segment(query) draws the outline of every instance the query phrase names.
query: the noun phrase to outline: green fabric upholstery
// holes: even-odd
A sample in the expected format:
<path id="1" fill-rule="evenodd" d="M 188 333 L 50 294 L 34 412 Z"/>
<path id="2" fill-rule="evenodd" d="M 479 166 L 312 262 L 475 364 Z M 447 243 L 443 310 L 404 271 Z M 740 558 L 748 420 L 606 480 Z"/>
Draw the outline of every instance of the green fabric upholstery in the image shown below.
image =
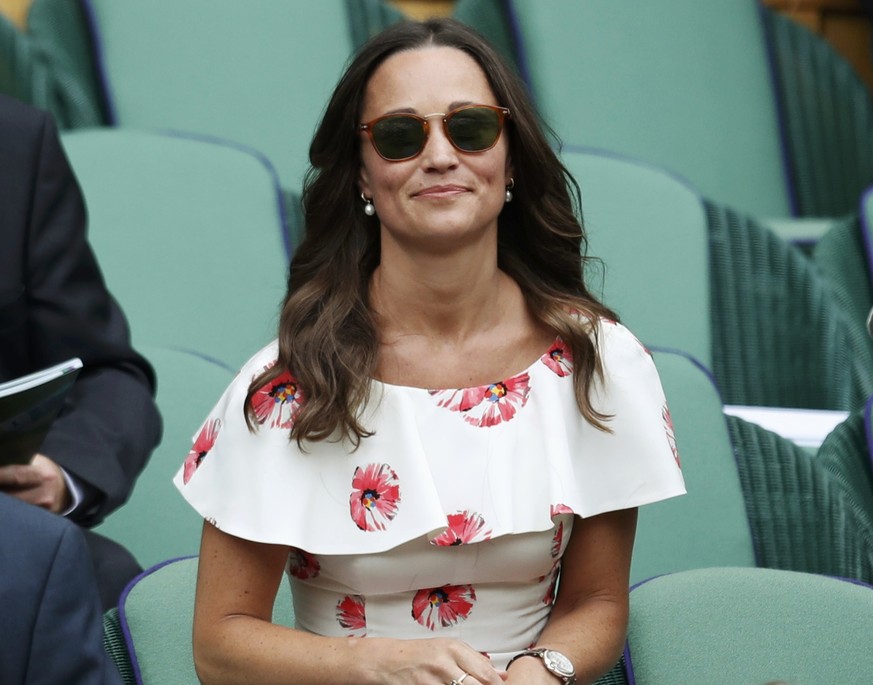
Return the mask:
<path id="1" fill-rule="evenodd" d="M 194 436 L 214 404 L 232 380 L 234 374 L 226 368 L 189 352 L 141 345 L 140 350 L 154 366 L 157 377 L 157 403 L 164 421 L 162 441 L 138 479 L 130 500 L 96 529 L 102 534 L 119 541 L 133 553 L 144 569 L 167 559 L 198 554 L 202 520 L 180 495 L 172 482 L 172 478 L 181 466 L 191 447 Z"/>
<path id="2" fill-rule="evenodd" d="M 817 461 L 826 470 L 843 486 L 847 494 L 847 500 L 854 513 L 873 536 L 873 396 L 864 406 L 855 411 L 828 436 L 818 450 Z"/>
<path id="3" fill-rule="evenodd" d="M 405 19 L 405 15 L 401 11 L 381 0 L 344 0 L 349 23 L 350 34 L 353 47 L 358 47 L 386 27 L 394 23 Z"/>
<path id="4" fill-rule="evenodd" d="M 725 402 L 731 404 L 851 410 L 873 391 L 870 358 L 870 340 L 857 332 L 863 330 L 863 319 L 851 322 L 817 268 L 796 248 L 779 239 L 752 218 L 709 201 L 711 286 L 712 300 L 713 371 Z"/>
<path id="5" fill-rule="evenodd" d="M 122 685 L 136 685 L 136 680 L 120 624 L 117 607 L 113 607 L 103 615 L 103 641 L 104 649 L 116 665 L 121 676 Z"/>
<path id="6" fill-rule="evenodd" d="M 86 0 L 93 11 L 97 48 L 104 70 L 106 95 L 117 126 L 189 131 L 238 142 L 264 153 L 276 167 L 284 187 L 298 192 L 308 163 L 308 145 L 327 101 L 357 40 L 374 33 L 380 20 L 388 23 L 402 16 L 377 0 L 320 0 L 316 2 L 240 2 L 236 0 L 151 0 L 147 2 L 118 2 L 114 0 Z"/>
<path id="7" fill-rule="evenodd" d="M 517 61 L 516 40 L 513 30 L 511 14 L 512 10 L 511 3 L 507 0 L 457 0 L 454 6 L 452 16 L 456 19 L 473 28 L 488 40 L 508 63 L 515 66 L 517 71 L 521 71 Z"/>
<path id="8" fill-rule="evenodd" d="M 869 648 L 869 638 L 873 630 L 873 587 L 817 575 L 765 569 L 723 568 L 687 571 L 654 579 L 632 590 L 628 642 L 629 662 L 636 685 L 687 685 L 707 683 L 722 685 L 761 685 L 775 679 L 795 685 L 838 685 L 868 682 L 873 668 L 873 652 Z"/>
<path id="9" fill-rule="evenodd" d="M 126 636 L 128 652 L 134 670 L 138 672 L 142 685 L 197 685 L 199 681 L 194 668 L 192 646 L 192 630 L 197 567 L 197 558 L 187 558 L 152 567 L 132 583 L 119 606 L 119 623 Z M 294 626 L 293 607 L 289 584 L 283 579 L 276 600 L 272 622 L 286 626 Z"/>
<path id="10" fill-rule="evenodd" d="M 873 582 L 873 534 L 852 506 L 846 488 L 825 469 L 810 453 L 787 440 L 757 425 L 729 415 L 727 419 L 737 459 L 737 464 L 756 550 L 759 566 L 825 574 Z"/>
<path id="11" fill-rule="evenodd" d="M 0 91 L 52 112 L 60 128 L 94 126 L 105 123 L 106 117 L 100 93 L 96 66 L 92 55 L 86 19 L 79 4 L 72 0 L 33 0 L 29 10 L 26 31 L 21 31 L 0 15 Z"/>
<path id="12" fill-rule="evenodd" d="M 628 682 L 625 670 L 625 663 L 623 655 L 621 660 L 606 674 L 597 680 L 593 685 L 628 685 Z"/>
<path id="13" fill-rule="evenodd" d="M 838 216 L 857 211 L 857 201 L 866 186 L 873 184 L 873 99 L 867 86 L 832 45 L 805 27 L 776 11 L 764 10 L 763 14 L 773 57 L 776 84 L 782 105 L 782 117 L 786 133 L 785 142 L 793 178 L 799 214 L 806 216 Z"/>
<path id="14" fill-rule="evenodd" d="M 711 365 L 710 296 L 707 215 L 702 201 L 694 191 L 675 177 L 649 165 L 602 152 L 567 147 L 562 152 L 562 161 L 580 185 L 585 226 L 589 241 L 588 252 L 601 261 L 602 269 L 587 285 L 616 311 L 635 334 L 649 345 L 682 349 L 707 366 Z"/>
<path id="15" fill-rule="evenodd" d="M 84 193 L 89 213 L 89 235 L 109 287 L 122 304 L 129 319 L 135 343 L 189 349 L 214 358 L 235 370 L 257 350 L 274 338 L 278 310 L 285 291 L 287 266 L 279 194 L 274 176 L 259 158 L 238 148 L 187 138 L 120 129 L 73 131 L 63 135 L 63 142 Z"/>
<path id="16" fill-rule="evenodd" d="M 582 2 L 575 0 L 550 0 L 546 2 L 515 1 L 511 5 L 517 17 L 522 53 L 530 77 L 532 92 L 544 116 L 566 144 L 604 148 L 662 166 L 690 180 L 703 195 L 761 216 L 784 216 L 791 213 L 778 116 L 757 0 L 712 3 L 689 0 Z"/>
<path id="17" fill-rule="evenodd" d="M 755 566 L 755 553 L 741 486 L 719 394 L 705 371 L 683 355 L 656 351 L 653 355 L 665 392 L 673 421 L 676 440 L 688 494 L 640 508 L 630 582 L 635 583 L 655 575 L 693 568 L 712 566 Z"/>
<path id="18" fill-rule="evenodd" d="M 866 328 L 866 318 L 873 304 L 873 260 L 868 261 L 868 254 L 870 234 L 863 235 L 870 225 L 865 218 L 849 217 L 829 230 L 814 247 L 812 257 L 815 267 L 836 304 L 840 317 L 845 323 L 853 355 L 849 362 L 849 367 L 857 381 L 859 397 L 853 397 L 858 400 L 844 409 L 852 409 L 873 392 L 873 345 Z"/>

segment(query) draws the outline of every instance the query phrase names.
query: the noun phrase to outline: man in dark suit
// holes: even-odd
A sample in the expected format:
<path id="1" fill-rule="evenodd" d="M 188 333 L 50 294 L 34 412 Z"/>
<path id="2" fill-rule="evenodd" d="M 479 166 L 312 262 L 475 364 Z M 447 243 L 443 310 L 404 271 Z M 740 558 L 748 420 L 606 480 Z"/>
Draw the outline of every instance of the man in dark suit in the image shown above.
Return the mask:
<path id="1" fill-rule="evenodd" d="M 0 604 L 3 618 L 0 622 L 0 683 L 7 685 L 56 685 L 62 683 L 81 685 L 112 685 L 122 682 L 118 671 L 103 649 L 103 627 L 101 606 L 87 547 L 79 528 L 66 520 L 0 492 L 0 518 L 3 528 L 0 538 Z"/>
<path id="2" fill-rule="evenodd" d="M 63 516 L 86 528 L 96 525 L 128 498 L 135 480 L 160 437 L 160 419 L 154 401 L 154 375 L 151 366 L 131 348 L 128 327 L 122 311 L 106 289 L 98 266 L 86 239 L 86 214 L 81 192 L 61 146 L 56 128 L 49 114 L 0 95 L 0 382 L 79 356 L 85 364 L 66 403 L 31 464 L 0 467 L 0 491 Z M 140 569 L 133 557 L 119 544 L 86 530 L 104 607 L 114 606 L 124 586 Z"/>

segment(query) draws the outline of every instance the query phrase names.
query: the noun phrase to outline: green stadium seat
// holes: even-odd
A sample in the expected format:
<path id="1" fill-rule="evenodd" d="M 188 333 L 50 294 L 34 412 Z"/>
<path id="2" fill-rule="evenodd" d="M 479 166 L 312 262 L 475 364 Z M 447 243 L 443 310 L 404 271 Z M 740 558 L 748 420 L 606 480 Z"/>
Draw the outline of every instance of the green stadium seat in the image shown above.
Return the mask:
<path id="1" fill-rule="evenodd" d="M 848 312 L 831 283 L 823 277 L 820 266 L 751 217 L 714 202 L 707 202 L 710 230 L 710 264 L 712 283 L 713 371 L 726 404 L 839 410 L 850 411 L 873 392 L 873 345 L 864 331 L 863 317 Z"/>
<path id="2" fill-rule="evenodd" d="M 595 262 L 595 275 L 588 284 L 639 338 L 654 346 L 682 349 L 710 368 L 712 361 L 708 220 L 704 203 L 696 192 L 682 181 L 653 166 L 600 151 L 569 147 L 562 149 L 562 161 L 581 187 L 583 219 L 589 241 L 588 254 L 602 261 L 602 281 Z"/>
<path id="3" fill-rule="evenodd" d="M 661 166 L 688 179 L 705 196 L 759 216 L 786 216 L 793 213 L 783 157 L 780 128 L 758 3 L 754 0 L 702 4 L 697 0 L 670 0 L 666 2 L 579 2 L 575 0 L 551 0 L 547 2 L 511 2 L 519 32 L 521 56 L 529 76 L 532 92 L 545 118 L 565 144 L 604 148 Z"/>
<path id="4" fill-rule="evenodd" d="M 110 121 L 116 126 L 187 131 L 239 142 L 265 154 L 277 168 L 283 187 L 299 192 L 308 161 L 309 144 L 321 114 L 351 52 L 367 38 L 402 15 L 379 0 L 319 0 L 315 2 L 240 2 L 236 0 L 150 0 L 146 2 L 118 2 L 114 0 L 80 0 L 89 15 Z"/>
<path id="5" fill-rule="evenodd" d="M 202 421 L 233 378 L 233 373 L 226 368 L 191 352 L 147 346 L 139 349 L 155 368 L 157 379 L 157 403 L 163 418 L 163 437 L 136 483 L 130 499 L 99 526 L 97 531 L 123 544 L 136 558 L 142 567 L 146 568 L 170 558 L 198 554 L 202 519 L 179 494 L 171 480 L 183 463 Z"/>
<path id="6" fill-rule="evenodd" d="M 169 561 L 150 568 L 128 586 L 117 609 L 110 610 L 104 618 L 104 645 L 118 666 L 125 684 L 152 685 L 198 685 L 199 681 L 194 668 L 192 645 L 192 633 L 195 590 L 198 558 L 189 557 Z M 294 613 L 289 583 L 282 580 L 274 607 L 273 622 L 285 626 L 294 626 Z"/>
<path id="7" fill-rule="evenodd" d="M 287 269 L 281 201 L 275 177 L 261 158 L 240 148 L 191 138 L 120 129 L 97 129 L 66 132 L 61 138 L 83 190 L 89 214 L 89 236 L 109 288 L 123 306 L 130 323 L 135 343 L 193 350 L 235 369 L 275 336 L 278 311 L 285 292 Z"/>
<path id="8" fill-rule="evenodd" d="M 653 355 L 665 391 L 673 422 L 677 446 L 688 491 L 686 495 L 640 508 L 630 582 L 635 583 L 652 576 L 687 569 L 714 566 L 753 566 L 757 563 L 736 462 L 719 395 L 706 371 L 687 356 L 655 350 Z"/>
<path id="9" fill-rule="evenodd" d="M 785 151 L 791 171 L 798 215 L 837 217 L 857 211 L 857 202 L 865 187 L 873 183 L 873 98 L 868 87 L 845 59 L 826 40 L 779 12 L 763 9 L 762 13 L 774 68 L 774 81 L 779 100 L 785 138 Z"/>
<path id="10" fill-rule="evenodd" d="M 736 416 L 728 416 L 727 421 L 733 445 L 759 566 L 837 576 L 873 583 L 873 534 L 865 518 L 853 504 L 851 491 L 820 462 L 815 454 L 760 426 Z"/>
<path id="11" fill-rule="evenodd" d="M 458 0 L 454 16 L 477 29 L 519 68 L 550 123 L 565 143 L 603 148 L 652 162 L 687 177 L 708 197 L 764 219 L 789 217 L 834 217 L 854 212 L 861 189 L 873 182 L 873 97 L 849 64 L 821 37 L 755 0 L 712 5 L 683 0 L 655 3 L 498 0 Z M 791 238 L 814 237 L 821 227 L 801 223 L 780 225 L 780 231 Z"/>
<path id="12" fill-rule="evenodd" d="M 868 682 L 873 668 L 873 653 L 869 648 L 869 636 L 873 630 L 873 587 L 836 578 L 777 570 L 741 568 L 713 568 L 681 572 L 649 580 L 631 591 L 629 632 L 626 655 L 630 681 L 637 685 L 680 685 L 704 683 L 723 685 L 762 685 L 776 681 L 798 685 L 836 685 Z"/>
<path id="13" fill-rule="evenodd" d="M 106 112 L 102 98 L 97 70 L 89 39 L 87 17 L 77 0 L 32 0 L 28 12 L 26 29 L 22 31 L 0 14 L 0 91 L 51 112 L 60 128 L 99 126 L 106 122 Z"/>
<path id="14" fill-rule="evenodd" d="M 873 536 L 873 395 L 864 405 L 854 412 L 831 432 L 818 450 L 817 461 L 839 481 L 846 490 L 848 502 L 859 519 Z"/>

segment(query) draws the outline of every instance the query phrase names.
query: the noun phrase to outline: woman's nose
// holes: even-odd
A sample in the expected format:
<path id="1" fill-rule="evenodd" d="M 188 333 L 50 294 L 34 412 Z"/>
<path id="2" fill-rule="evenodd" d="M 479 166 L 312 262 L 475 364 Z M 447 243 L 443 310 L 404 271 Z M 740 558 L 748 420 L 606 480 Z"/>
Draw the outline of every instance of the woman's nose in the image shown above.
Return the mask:
<path id="1" fill-rule="evenodd" d="M 422 154 L 423 161 L 427 166 L 440 169 L 454 167 L 458 162 L 458 152 L 449 139 L 445 131 L 442 121 L 437 120 L 429 123 L 429 132 Z"/>

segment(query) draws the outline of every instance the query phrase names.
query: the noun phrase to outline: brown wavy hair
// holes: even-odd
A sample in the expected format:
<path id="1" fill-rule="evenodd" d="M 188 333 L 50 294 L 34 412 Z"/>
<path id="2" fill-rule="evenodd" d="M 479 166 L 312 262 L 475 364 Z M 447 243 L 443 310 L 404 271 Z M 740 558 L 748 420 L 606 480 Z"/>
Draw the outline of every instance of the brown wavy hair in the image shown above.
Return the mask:
<path id="1" fill-rule="evenodd" d="M 579 188 L 550 145 L 522 82 L 480 35 L 452 18 L 396 24 L 374 37 L 359 50 L 335 88 L 309 149 L 311 167 L 304 181 L 303 202 L 306 232 L 292 260 L 278 331 L 278 363 L 256 377 L 250 386 L 245 405 L 248 425 L 256 429 L 251 400 L 254 393 L 288 370 L 296 378 L 306 397 L 295 418 L 290 437 L 300 444 L 305 440 L 348 439 L 356 446 L 371 433 L 360 421 L 361 410 L 367 402 L 378 356 L 378 332 L 369 304 L 369 281 L 381 258 L 378 218 L 363 215 L 358 186 L 362 138 L 358 129 L 366 86 L 375 69 L 396 52 L 432 46 L 454 47 L 470 55 L 482 68 L 499 104 L 510 109 L 512 118 L 504 130 L 514 170 L 514 201 L 505 205 L 498 219 L 498 266 L 519 284 L 531 313 L 563 339 L 573 355 L 575 391 L 579 411 L 590 423 L 605 431 L 608 417 L 593 408 L 589 396 L 594 377 L 602 372 L 597 351 L 596 329 L 588 323 L 602 317 L 618 319 L 588 291 L 582 272 L 588 265 L 587 242 L 582 225 Z"/>

